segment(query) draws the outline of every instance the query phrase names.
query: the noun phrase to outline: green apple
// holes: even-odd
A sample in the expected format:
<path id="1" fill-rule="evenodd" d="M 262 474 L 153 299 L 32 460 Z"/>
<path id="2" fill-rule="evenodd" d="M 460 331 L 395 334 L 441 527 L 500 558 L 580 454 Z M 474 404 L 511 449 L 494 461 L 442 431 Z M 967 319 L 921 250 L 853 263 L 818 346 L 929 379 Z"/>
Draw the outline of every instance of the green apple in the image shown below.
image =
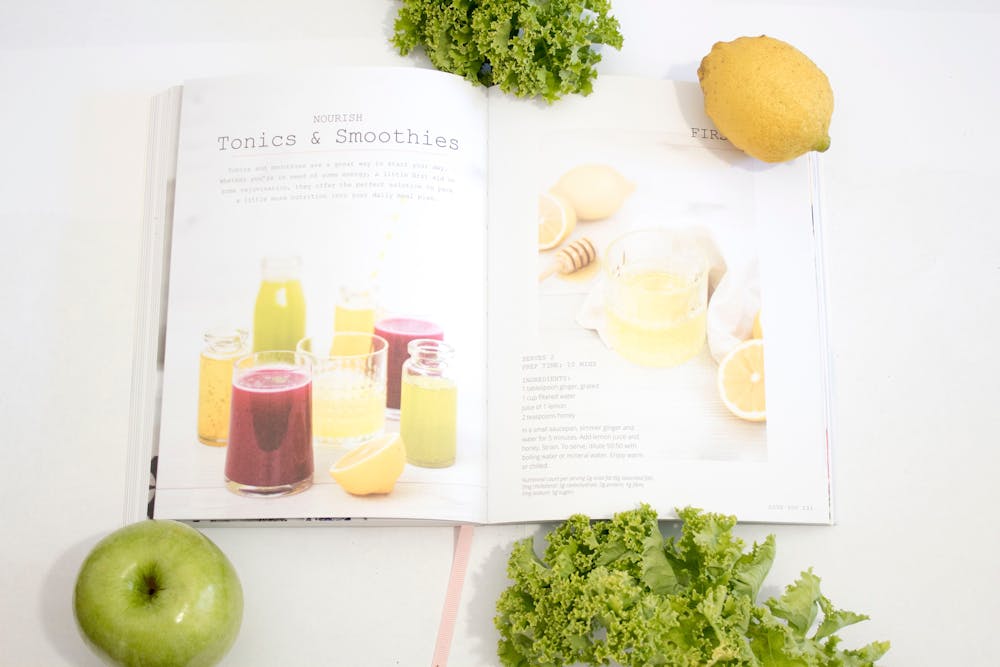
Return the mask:
<path id="1" fill-rule="evenodd" d="M 236 571 L 224 553 L 202 533 L 186 524 L 167 520 L 145 520 L 125 526 L 102 539 L 87 556 L 77 577 L 74 595 L 74 613 L 84 638 L 97 653 L 116 664 L 129 666 L 162 667 L 215 665 L 235 642 L 242 621 L 243 593 Z"/>

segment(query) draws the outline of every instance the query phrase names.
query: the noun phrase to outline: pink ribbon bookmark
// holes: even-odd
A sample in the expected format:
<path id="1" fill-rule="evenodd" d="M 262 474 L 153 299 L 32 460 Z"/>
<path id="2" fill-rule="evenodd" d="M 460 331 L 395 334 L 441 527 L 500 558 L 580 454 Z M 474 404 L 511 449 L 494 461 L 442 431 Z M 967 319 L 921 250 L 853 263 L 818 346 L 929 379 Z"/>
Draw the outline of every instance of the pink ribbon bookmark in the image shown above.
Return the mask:
<path id="1" fill-rule="evenodd" d="M 433 658 L 432 667 L 446 667 L 459 606 L 471 545 L 473 533 L 473 526 L 466 524 L 458 527 L 452 565 Z"/>

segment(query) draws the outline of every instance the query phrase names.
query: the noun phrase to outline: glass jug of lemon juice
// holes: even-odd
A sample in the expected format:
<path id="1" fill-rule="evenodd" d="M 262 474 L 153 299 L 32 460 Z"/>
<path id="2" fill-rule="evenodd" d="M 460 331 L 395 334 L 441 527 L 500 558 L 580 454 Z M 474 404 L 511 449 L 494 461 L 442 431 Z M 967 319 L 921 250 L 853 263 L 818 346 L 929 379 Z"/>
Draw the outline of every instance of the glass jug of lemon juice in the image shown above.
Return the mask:
<path id="1" fill-rule="evenodd" d="M 647 229 L 628 233 L 612 242 L 605 253 L 605 322 L 607 338 L 615 351 L 627 360 L 643 366 L 676 366 L 696 356 L 705 344 L 708 278 L 707 261 L 695 245 L 664 229 Z"/>

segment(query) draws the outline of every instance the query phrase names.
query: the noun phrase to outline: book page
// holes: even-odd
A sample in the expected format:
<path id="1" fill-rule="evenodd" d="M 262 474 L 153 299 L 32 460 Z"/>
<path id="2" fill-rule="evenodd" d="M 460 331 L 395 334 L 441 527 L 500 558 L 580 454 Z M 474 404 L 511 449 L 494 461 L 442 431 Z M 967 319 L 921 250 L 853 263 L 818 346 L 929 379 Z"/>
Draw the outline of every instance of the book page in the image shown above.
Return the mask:
<path id="1" fill-rule="evenodd" d="M 364 518 L 481 521 L 485 515 L 485 313 L 486 95 L 458 77 L 412 68 L 346 68 L 187 82 L 183 89 L 174 221 L 170 250 L 161 423 L 154 513 L 157 518 L 204 520 Z M 411 339 L 426 339 L 434 355 L 412 377 L 421 382 L 402 382 Z M 336 481 L 329 469 L 362 460 Z M 400 448 L 388 434 L 404 432 L 410 446 Z"/>
<path id="2" fill-rule="evenodd" d="M 568 98 L 550 106 L 491 96 L 490 250 L 490 521 L 563 519 L 576 511 L 603 518 L 646 501 L 666 519 L 686 504 L 733 514 L 746 521 L 821 523 L 830 521 L 827 437 L 827 396 L 819 269 L 814 222 L 812 159 L 807 156 L 788 164 L 767 165 L 748 158 L 721 135 L 705 115 L 698 84 L 611 77 L 599 78 L 592 96 Z"/>

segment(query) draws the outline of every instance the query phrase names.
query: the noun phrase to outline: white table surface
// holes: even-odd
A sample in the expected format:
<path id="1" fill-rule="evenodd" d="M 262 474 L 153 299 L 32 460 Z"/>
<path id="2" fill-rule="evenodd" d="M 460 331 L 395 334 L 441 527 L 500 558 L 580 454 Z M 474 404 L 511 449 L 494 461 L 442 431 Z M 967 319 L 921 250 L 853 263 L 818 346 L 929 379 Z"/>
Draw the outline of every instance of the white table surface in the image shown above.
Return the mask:
<path id="1" fill-rule="evenodd" d="M 823 210 L 828 236 L 829 293 L 836 392 L 835 475 L 837 526 L 744 526 L 739 534 L 749 541 L 775 532 L 779 553 L 765 592 L 775 593 L 811 564 L 836 605 L 871 614 L 872 620 L 843 632 L 848 646 L 888 638 L 894 646 L 881 665 L 996 665 L 994 638 L 1000 613 L 998 474 L 1000 470 L 1000 216 L 997 212 L 999 3 L 969 0 L 804 0 L 695 2 L 614 0 L 626 42 L 622 53 L 607 50 L 600 71 L 696 80 L 696 65 L 715 41 L 766 33 L 796 44 L 826 70 L 836 92 L 831 147 L 822 160 Z M 83 3 L 39 0 L 0 6 L 0 216 L 5 234 L 0 249 L 0 348 L 6 350 L 0 405 L 0 518 L 0 665 L 98 665 L 76 633 L 70 594 L 79 564 L 97 540 L 123 523 L 131 363 L 148 96 L 187 77 L 322 63 L 421 64 L 396 55 L 386 42 L 397 4 L 391 1 L 297 0 L 282 2 L 102 0 Z M 225 665 L 429 665 L 449 573 L 453 528 L 290 528 L 210 527 L 203 530 L 233 559 L 246 592 L 243 630 Z M 497 665 L 492 617 L 512 540 L 540 531 L 531 525 L 477 528 L 449 664 Z"/>

